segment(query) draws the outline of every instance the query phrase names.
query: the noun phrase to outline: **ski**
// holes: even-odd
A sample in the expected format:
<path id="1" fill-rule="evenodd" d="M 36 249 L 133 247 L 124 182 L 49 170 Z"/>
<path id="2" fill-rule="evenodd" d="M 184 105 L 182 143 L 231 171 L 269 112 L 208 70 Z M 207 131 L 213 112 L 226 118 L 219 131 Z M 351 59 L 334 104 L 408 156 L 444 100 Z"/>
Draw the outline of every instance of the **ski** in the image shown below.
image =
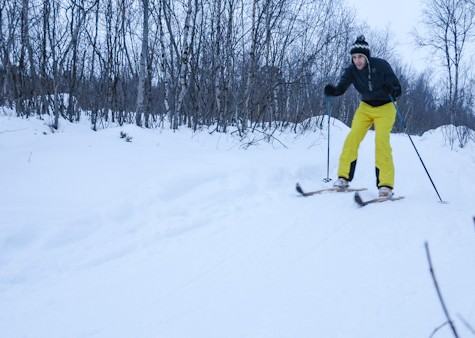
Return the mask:
<path id="1" fill-rule="evenodd" d="M 317 190 L 316 191 L 304 192 L 299 183 L 296 184 L 296 189 L 298 193 L 302 196 L 306 197 L 311 196 L 316 194 L 320 194 L 326 192 L 355 192 L 367 190 L 366 188 L 355 188 L 339 189 L 334 187 Z"/>
<path id="2" fill-rule="evenodd" d="M 404 198 L 404 196 L 399 196 L 388 198 L 375 198 L 367 201 L 363 201 L 360 195 L 359 195 L 357 191 L 354 196 L 354 199 L 356 203 L 360 206 L 365 206 L 369 204 L 375 203 L 379 203 L 389 201 L 393 201 L 400 200 Z"/>

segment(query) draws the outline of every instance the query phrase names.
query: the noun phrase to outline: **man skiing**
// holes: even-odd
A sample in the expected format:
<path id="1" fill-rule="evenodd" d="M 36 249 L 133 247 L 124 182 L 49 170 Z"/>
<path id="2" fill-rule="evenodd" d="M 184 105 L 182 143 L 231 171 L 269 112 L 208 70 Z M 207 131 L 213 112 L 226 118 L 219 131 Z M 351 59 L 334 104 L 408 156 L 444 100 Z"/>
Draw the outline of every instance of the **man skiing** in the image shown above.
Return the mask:
<path id="1" fill-rule="evenodd" d="M 334 185 L 338 189 L 344 190 L 348 188 L 350 182 L 353 178 L 355 171 L 359 147 L 367 132 L 374 123 L 375 134 L 375 147 L 376 181 L 380 197 L 389 198 L 393 197 L 394 177 L 394 167 L 390 142 L 390 134 L 396 118 L 396 109 L 391 100 L 390 95 L 395 99 L 401 95 L 401 85 L 388 62 L 380 58 L 371 57 L 369 45 L 361 34 L 350 48 L 351 64 L 345 69 L 336 86 L 329 84 L 325 86 L 324 93 L 328 96 L 339 96 L 345 93 L 349 86 L 353 84 L 355 88 L 361 95 L 361 101 L 354 115 L 350 131 L 346 139 L 339 159 L 338 178 Z"/>

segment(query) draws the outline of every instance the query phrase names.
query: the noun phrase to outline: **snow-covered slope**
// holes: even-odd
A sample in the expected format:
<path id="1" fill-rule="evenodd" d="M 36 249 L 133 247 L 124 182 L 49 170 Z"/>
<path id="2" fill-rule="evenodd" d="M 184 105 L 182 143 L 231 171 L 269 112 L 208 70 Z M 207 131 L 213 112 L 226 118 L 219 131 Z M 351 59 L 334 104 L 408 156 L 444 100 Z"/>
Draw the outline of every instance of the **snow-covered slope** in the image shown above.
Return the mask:
<path id="1" fill-rule="evenodd" d="M 428 243 L 440 288 L 460 336 L 472 336 L 475 325 L 475 230 L 472 218 L 475 214 L 475 147 L 472 141 L 465 149 L 449 150 L 439 129 L 413 139 L 446 205 L 439 200 L 406 134 L 391 135 L 396 169 L 396 194 L 405 196 L 404 200 L 358 208 L 351 194 L 327 194 L 304 198 L 297 195 L 294 188 L 297 181 L 308 191 L 325 187 L 326 165 L 327 138 L 325 130 L 296 137 L 293 133 L 277 134 L 274 143 L 261 142 L 248 148 L 231 135 L 141 129 L 132 125 L 92 132 L 86 124 L 70 124 L 62 120 L 60 130 L 53 134 L 43 121 L 2 115 L 0 119 L 0 322 L 1 337 L 152 337 L 175 338 L 287 337 L 396 338 L 428 337 L 446 321 L 430 275 L 424 244 Z M 374 158 L 374 135 L 370 131 L 361 147 L 354 187 L 368 187 L 362 198 L 375 197 Z M 330 172 L 335 179 L 338 155 L 348 128 L 337 121 L 332 126 Z M 453 337 L 448 324 L 437 330 L 433 337 Z M 132 143 L 120 138 L 121 131 L 132 137 Z"/>

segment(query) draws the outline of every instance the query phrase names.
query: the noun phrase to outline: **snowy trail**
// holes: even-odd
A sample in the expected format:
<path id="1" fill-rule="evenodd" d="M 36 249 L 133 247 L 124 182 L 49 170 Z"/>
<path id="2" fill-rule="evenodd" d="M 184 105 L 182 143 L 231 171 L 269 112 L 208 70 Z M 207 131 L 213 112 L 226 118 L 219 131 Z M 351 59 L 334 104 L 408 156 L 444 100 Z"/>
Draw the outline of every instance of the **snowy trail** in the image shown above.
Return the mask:
<path id="1" fill-rule="evenodd" d="M 470 336 L 460 317 L 475 326 L 475 233 L 472 221 L 474 188 L 460 189 L 462 183 L 473 181 L 474 146 L 452 151 L 443 145 L 440 132 L 431 132 L 415 140 L 441 194 L 450 203 L 440 204 L 405 134 L 392 136 L 397 173 L 397 192 L 407 197 L 401 201 L 357 208 L 351 194 L 331 194 L 302 198 L 293 190 L 297 181 L 310 190 L 322 187 L 326 171 L 326 134 L 318 132 L 294 139 L 293 134 L 278 136 L 289 148 L 264 143 L 244 150 L 229 136 L 146 130 L 134 127 L 112 128 L 95 133 L 84 126 L 64 124 L 60 133 L 51 134 L 41 121 L 0 117 L 0 130 L 17 130 L 0 134 L 1 169 L 3 192 L 0 202 L 2 221 L 0 228 L 0 326 L 6 337 L 384 337 L 427 337 L 445 321 L 428 270 L 423 243 L 429 242 L 438 279 L 461 335 Z M 354 186 L 366 186 L 365 198 L 375 197 L 372 134 L 362 144 Z M 330 171 L 335 174 L 338 154 L 347 129 L 339 123 L 334 128 Z M 132 143 L 126 143 L 117 136 L 122 129 L 134 137 Z M 435 337 L 450 337 L 450 331 L 444 326 Z"/>

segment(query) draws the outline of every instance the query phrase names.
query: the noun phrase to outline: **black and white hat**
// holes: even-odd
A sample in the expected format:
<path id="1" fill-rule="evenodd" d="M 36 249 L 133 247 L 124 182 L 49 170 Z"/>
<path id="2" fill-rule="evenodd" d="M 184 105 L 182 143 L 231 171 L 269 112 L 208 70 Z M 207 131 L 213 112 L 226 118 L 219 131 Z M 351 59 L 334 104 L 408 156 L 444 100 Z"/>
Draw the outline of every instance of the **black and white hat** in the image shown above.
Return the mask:
<path id="1" fill-rule="evenodd" d="M 361 36 L 358 36 L 355 42 L 351 45 L 350 50 L 350 54 L 364 54 L 368 59 L 370 56 L 370 49 L 368 44 L 365 39 L 364 35 L 359 35 Z"/>

